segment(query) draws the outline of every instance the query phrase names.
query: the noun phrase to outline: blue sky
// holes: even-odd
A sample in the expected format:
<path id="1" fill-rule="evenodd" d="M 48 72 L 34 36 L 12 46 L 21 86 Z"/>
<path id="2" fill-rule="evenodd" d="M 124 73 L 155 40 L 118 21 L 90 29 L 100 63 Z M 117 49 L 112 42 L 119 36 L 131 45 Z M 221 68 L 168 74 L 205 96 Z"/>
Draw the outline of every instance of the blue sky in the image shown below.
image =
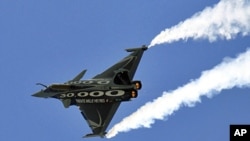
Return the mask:
<path id="1" fill-rule="evenodd" d="M 45 141 L 59 140 L 63 141 L 70 140 L 82 140 L 82 136 L 91 131 L 82 117 L 79 111 L 75 106 L 65 110 L 60 101 L 53 99 L 42 99 L 31 97 L 34 92 L 38 91 L 42 88 L 34 84 L 38 82 L 47 84 L 64 82 L 71 79 L 83 69 L 88 69 L 85 78 L 89 79 L 127 55 L 124 48 L 138 47 L 144 44 L 148 45 L 154 37 L 164 29 L 169 28 L 190 17 L 197 12 L 208 6 L 212 6 L 220 1 L 214 0 L 198 2 L 194 0 L 185 1 L 181 0 L 169 1 L 162 0 L 151 2 L 141 0 L 125 1 L 119 1 L 115 0 L 107 1 L 94 0 L 90 1 L 78 0 L 73 1 L 65 0 L 45 0 L 41 1 L 23 0 L 1 0 L 0 5 L 0 52 L 1 100 L 0 140 L 10 141 L 17 140 L 28 140 Z M 155 46 L 146 51 L 134 78 L 143 81 L 143 87 L 140 91 L 138 98 L 130 102 L 122 103 L 111 123 L 109 128 L 133 112 L 145 103 L 162 95 L 163 91 L 173 90 L 200 76 L 202 71 L 207 70 L 218 64 L 226 57 L 234 57 L 238 54 L 244 52 L 250 45 L 249 35 L 245 36 L 238 35 L 233 40 L 218 40 L 211 43 L 205 39 L 181 41 Z M 150 129 L 144 128 L 120 134 L 109 140 L 118 141 L 139 139 L 144 140 L 168 140 L 172 141 L 187 140 L 201 140 L 205 141 L 216 140 L 224 141 L 229 140 L 229 124 L 250 124 L 250 115 L 249 111 L 250 101 L 249 88 L 235 88 L 229 90 L 225 90 L 211 99 L 203 97 L 202 102 L 191 108 L 183 107 L 165 120 L 156 122 Z M 86 140 L 101 140 L 98 138 L 92 138 Z"/>

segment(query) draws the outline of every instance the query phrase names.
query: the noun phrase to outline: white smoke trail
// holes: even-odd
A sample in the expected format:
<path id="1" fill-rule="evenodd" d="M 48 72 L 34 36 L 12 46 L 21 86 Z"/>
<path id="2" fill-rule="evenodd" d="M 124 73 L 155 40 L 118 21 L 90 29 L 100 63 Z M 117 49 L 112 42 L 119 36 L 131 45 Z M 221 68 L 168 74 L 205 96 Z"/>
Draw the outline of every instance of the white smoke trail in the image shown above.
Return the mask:
<path id="1" fill-rule="evenodd" d="M 182 106 L 186 106 L 190 107 L 195 105 L 195 103 L 200 102 L 201 96 L 211 97 L 216 94 L 225 89 L 230 89 L 234 87 L 250 87 L 250 48 L 244 53 L 240 54 L 237 58 L 233 59 L 226 58 L 221 64 L 214 67 L 213 69 L 202 72 L 202 74 L 199 79 L 194 80 L 183 86 L 176 89 L 176 90 L 169 92 L 163 92 L 163 95 L 152 101 L 147 103 L 129 116 L 125 118 L 119 123 L 114 126 L 106 135 L 107 138 L 112 138 L 120 132 L 124 132 L 143 127 L 149 128 L 155 121 L 156 119 L 161 120 L 171 115 L 176 111 Z"/>
<path id="2" fill-rule="evenodd" d="M 240 33 L 244 36 L 249 34 L 250 30 L 250 0 L 222 0 L 213 7 L 207 7 L 202 11 L 195 14 L 190 18 L 170 28 L 166 29 L 156 36 L 151 42 L 150 47 L 154 46 L 158 44 L 167 43 L 172 43 L 170 42 L 181 40 L 181 39 L 186 40 L 190 38 L 197 39 L 203 39 L 203 38 L 207 39 L 211 42 L 216 40 L 218 38 L 227 39 L 227 40 L 231 39 Z"/>

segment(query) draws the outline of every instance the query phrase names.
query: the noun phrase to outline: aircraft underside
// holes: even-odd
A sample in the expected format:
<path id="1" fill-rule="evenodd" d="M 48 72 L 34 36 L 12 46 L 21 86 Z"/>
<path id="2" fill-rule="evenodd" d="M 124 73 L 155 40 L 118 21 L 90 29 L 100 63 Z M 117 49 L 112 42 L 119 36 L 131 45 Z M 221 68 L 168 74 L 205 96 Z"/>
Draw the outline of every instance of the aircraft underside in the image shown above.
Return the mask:
<path id="1" fill-rule="evenodd" d="M 119 106 L 121 102 L 125 101 L 129 101 L 133 98 L 136 98 L 138 95 L 138 90 L 140 90 L 142 86 L 141 82 L 133 80 L 136 71 L 143 53 L 147 48 L 145 45 L 140 48 L 125 49 L 127 52 L 131 52 L 130 54 L 118 62 L 101 73 L 95 76 L 89 80 L 81 80 L 87 70 L 84 70 L 77 75 L 73 79 L 61 84 L 53 84 L 49 86 L 39 83 L 36 84 L 43 86 L 46 89 L 36 92 L 32 96 L 43 98 L 55 98 L 61 100 L 65 108 L 75 105 L 79 107 L 82 115 L 87 122 L 93 133 L 85 135 L 85 137 L 92 137 L 97 136 L 104 137 L 108 126 Z"/>

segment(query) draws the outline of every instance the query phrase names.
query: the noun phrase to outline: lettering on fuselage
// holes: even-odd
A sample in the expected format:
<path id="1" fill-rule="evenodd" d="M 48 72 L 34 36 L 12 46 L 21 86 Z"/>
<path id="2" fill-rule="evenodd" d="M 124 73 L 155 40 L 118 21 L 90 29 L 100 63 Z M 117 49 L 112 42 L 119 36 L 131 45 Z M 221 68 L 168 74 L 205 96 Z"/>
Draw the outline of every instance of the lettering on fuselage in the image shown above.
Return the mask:
<path id="1" fill-rule="evenodd" d="M 110 81 L 108 80 L 82 80 L 80 81 L 73 81 L 65 83 L 66 84 L 87 84 L 85 85 L 94 84 L 105 85 L 110 83 Z"/>
<path id="2" fill-rule="evenodd" d="M 60 94 L 59 97 L 60 99 L 69 98 L 85 98 L 89 97 L 96 98 L 105 96 L 108 97 L 117 97 L 122 96 L 126 93 L 125 92 L 124 90 L 115 90 L 103 91 L 99 90 L 101 91 L 92 91 L 88 92 L 84 91 L 80 92 L 72 92 Z"/>
<path id="3" fill-rule="evenodd" d="M 76 99 L 76 102 L 80 104 L 83 103 L 108 103 L 109 102 L 108 99 Z"/>

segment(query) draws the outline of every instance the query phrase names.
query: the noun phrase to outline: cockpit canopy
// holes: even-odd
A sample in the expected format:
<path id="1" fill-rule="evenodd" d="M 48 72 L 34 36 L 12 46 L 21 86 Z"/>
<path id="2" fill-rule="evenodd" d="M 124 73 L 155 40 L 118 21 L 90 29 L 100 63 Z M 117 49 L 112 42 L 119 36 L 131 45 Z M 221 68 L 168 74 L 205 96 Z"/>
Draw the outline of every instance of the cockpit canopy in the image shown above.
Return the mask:
<path id="1" fill-rule="evenodd" d="M 67 90 L 71 89 L 71 85 L 65 84 L 53 84 L 49 86 L 49 88 L 57 90 Z"/>

